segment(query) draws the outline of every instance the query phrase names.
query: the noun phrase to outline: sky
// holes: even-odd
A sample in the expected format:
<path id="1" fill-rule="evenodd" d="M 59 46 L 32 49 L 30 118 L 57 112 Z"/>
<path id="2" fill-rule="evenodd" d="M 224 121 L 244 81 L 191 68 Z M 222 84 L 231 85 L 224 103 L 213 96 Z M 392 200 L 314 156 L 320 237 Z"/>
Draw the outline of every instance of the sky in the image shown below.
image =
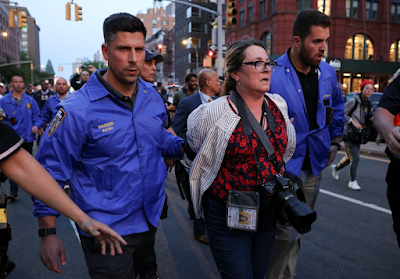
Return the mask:
<path id="1" fill-rule="evenodd" d="M 40 53 L 41 65 L 46 66 L 48 59 L 52 62 L 53 68 L 57 76 L 66 78 L 68 81 L 73 72 L 72 64 L 78 58 L 87 58 L 92 61 L 95 53 L 101 49 L 101 45 L 104 41 L 103 37 L 102 28 L 103 22 L 105 18 L 114 13 L 125 12 L 135 15 L 139 13 L 146 13 L 148 8 L 153 8 L 153 0 L 74 0 L 73 3 L 82 7 L 82 21 L 75 21 L 75 7 L 71 5 L 71 21 L 65 20 L 66 14 L 65 8 L 67 0 L 15 0 L 18 4 L 18 6 L 27 7 L 31 16 L 35 18 L 36 22 L 40 29 Z M 59 66 L 63 66 L 63 72 L 57 70 Z M 164 7 L 171 2 L 164 1 Z"/>

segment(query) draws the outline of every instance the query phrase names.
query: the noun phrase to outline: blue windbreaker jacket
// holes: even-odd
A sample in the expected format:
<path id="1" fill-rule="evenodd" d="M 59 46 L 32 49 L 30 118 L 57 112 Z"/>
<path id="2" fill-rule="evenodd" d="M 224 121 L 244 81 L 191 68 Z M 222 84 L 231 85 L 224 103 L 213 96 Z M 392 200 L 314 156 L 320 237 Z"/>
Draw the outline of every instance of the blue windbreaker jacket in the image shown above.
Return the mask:
<path id="1" fill-rule="evenodd" d="M 40 112 L 39 107 L 36 101 L 31 97 L 23 93 L 21 100 L 21 104 L 18 104 L 12 97 L 12 93 L 10 92 L 0 99 L 0 107 L 3 109 L 7 116 L 8 122 L 24 141 L 29 143 L 36 141 L 36 134 L 32 134 L 32 127 L 37 125 L 40 129 Z M 15 117 L 17 124 L 13 125 L 9 119 Z"/>
<path id="2" fill-rule="evenodd" d="M 310 153 L 310 158 L 313 174 L 316 176 L 321 173 L 327 163 L 331 139 L 342 135 L 344 123 L 344 101 L 340 87 L 338 83 L 335 70 L 328 64 L 322 61 L 318 67 L 319 71 L 317 114 L 317 122 L 318 128 L 309 132 L 309 124 L 305 100 L 301 85 L 295 69 L 291 63 L 288 56 L 288 52 L 276 60 L 278 66 L 272 74 L 270 92 L 279 94 L 285 99 L 288 105 L 289 117 L 294 119 L 294 124 L 296 131 L 297 141 L 295 153 L 292 158 L 286 165 L 288 171 L 293 173 L 299 176 L 308 145 Z M 326 107 L 333 107 L 333 119 L 331 124 L 326 124 Z"/>
<path id="3" fill-rule="evenodd" d="M 39 127 L 45 127 L 48 122 L 53 118 L 57 111 L 55 110 L 57 106 L 60 102 L 61 101 L 57 93 L 56 95 L 51 96 L 46 102 L 41 111 L 41 123 Z M 71 93 L 67 93 L 68 95 Z"/>
<path id="4" fill-rule="evenodd" d="M 104 88 L 94 73 L 83 87 L 58 105 L 58 111 L 42 138 L 40 148 L 36 158 L 62 186 L 64 181 L 69 181 L 71 188 L 71 198 L 79 207 L 91 217 L 106 224 L 123 236 L 148 231 L 147 220 L 157 228 L 165 198 L 164 181 L 168 172 L 162 156 L 179 158 L 183 140 L 165 131 L 166 110 L 162 99 L 152 86 L 139 78 L 136 102 L 133 110 Z M 58 216 L 57 212 L 34 199 L 34 213 L 35 217 Z"/>

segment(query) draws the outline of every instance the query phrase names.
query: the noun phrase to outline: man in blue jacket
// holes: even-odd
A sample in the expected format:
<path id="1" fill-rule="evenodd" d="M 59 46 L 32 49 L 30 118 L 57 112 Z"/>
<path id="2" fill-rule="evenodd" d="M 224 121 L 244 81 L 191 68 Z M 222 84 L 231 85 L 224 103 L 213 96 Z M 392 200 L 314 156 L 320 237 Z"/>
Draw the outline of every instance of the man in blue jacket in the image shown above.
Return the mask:
<path id="1" fill-rule="evenodd" d="M 57 111 L 55 111 L 55 109 L 59 103 L 65 99 L 70 94 L 68 90 L 69 88 L 68 84 L 65 78 L 59 77 L 56 82 L 56 94 L 50 97 L 46 102 L 43 107 L 41 111 L 41 123 L 39 127 L 40 127 L 39 134 L 42 135 L 47 124 L 53 117 Z"/>
<path id="2" fill-rule="evenodd" d="M 340 142 L 344 124 L 344 102 L 340 87 L 338 83 L 335 70 L 328 64 L 323 62 L 324 54 L 327 49 L 327 42 L 329 35 L 330 18 L 316 10 L 306 10 L 299 13 L 294 22 L 292 32 L 292 45 L 283 56 L 277 59 L 278 66 L 272 74 L 270 91 L 281 95 L 288 102 L 289 116 L 295 119 L 293 123 L 296 129 L 296 149 L 292 159 L 285 165 L 288 171 L 300 177 L 303 183 L 302 189 L 305 195 L 307 204 L 314 207 L 319 192 L 321 177 L 321 173 L 325 167 L 332 163 L 340 146 Z M 277 232 L 273 260 L 269 275 L 269 279 L 284 278 L 293 278 L 300 246 L 300 236 L 288 222 L 277 222 Z"/>
<path id="3" fill-rule="evenodd" d="M 36 134 L 38 131 L 40 124 L 40 112 L 38 104 L 34 99 L 23 92 L 24 84 L 23 78 L 19 76 L 12 76 L 10 85 L 13 91 L 0 99 L 0 106 L 4 111 L 8 118 L 8 122 L 24 141 L 22 147 L 32 155 L 33 143 L 36 139 Z M 18 185 L 11 180 L 10 181 L 10 192 L 7 196 L 8 199 L 14 200 L 18 198 Z"/>
<path id="4" fill-rule="evenodd" d="M 95 72 L 81 89 L 59 104 L 56 115 L 45 132 L 42 144 L 37 156 L 38 160 L 62 186 L 68 180 L 71 188 L 70 196 L 83 211 L 117 231 L 129 244 L 123 248 L 123 255 L 107 252 L 105 256 L 101 255 L 100 247 L 94 238 L 88 236 L 78 228 L 90 276 L 94 278 L 135 278 L 149 255 L 154 244 L 154 238 L 165 199 L 164 182 L 167 172 L 163 157 L 178 157 L 182 155 L 182 139 L 172 135 L 165 130 L 166 111 L 163 101 L 151 85 L 143 81 L 139 76 L 145 60 L 145 44 L 146 30 L 141 20 L 125 12 L 109 16 L 104 22 L 103 29 L 105 42 L 102 46 L 103 57 L 108 61 L 108 69 L 99 70 Z M 34 199 L 34 215 L 39 218 L 39 229 L 46 229 L 41 241 L 41 260 L 48 269 L 61 273 L 57 261 L 59 256 L 61 264 L 65 264 L 65 252 L 61 241 L 54 233 L 58 213 Z"/>

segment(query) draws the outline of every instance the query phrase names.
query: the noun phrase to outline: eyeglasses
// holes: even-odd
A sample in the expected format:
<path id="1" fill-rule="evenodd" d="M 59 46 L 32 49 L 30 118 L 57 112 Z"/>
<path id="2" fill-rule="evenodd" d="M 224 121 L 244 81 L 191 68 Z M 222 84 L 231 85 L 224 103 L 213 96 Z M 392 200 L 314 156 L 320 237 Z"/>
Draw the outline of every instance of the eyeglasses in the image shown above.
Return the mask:
<path id="1" fill-rule="evenodd" d="M 256 71 L 258 72 L 262 72 L 266 71 L 267 67 L 268 67 L 268 71 L 274 71 L 277 66 L 277 63 L 275 62 L 254 61 L 250 62 L 243 62 L 243 64 L 248 66 L 253 65 Z"/>

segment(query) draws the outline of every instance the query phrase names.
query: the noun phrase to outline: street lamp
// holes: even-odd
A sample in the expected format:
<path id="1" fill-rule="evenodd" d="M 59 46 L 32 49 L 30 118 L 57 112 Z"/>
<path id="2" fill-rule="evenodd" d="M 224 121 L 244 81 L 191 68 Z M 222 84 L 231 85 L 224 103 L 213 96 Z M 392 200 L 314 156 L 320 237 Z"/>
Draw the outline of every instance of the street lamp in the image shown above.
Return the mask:
<path id="1" fill-rule="evenodd" d="M 2 37 L 8 37 L 8 32 L 6 31 L 2 31 L 1 33 Z"/>
<path id="2" fill-rule="evenodd" d="M 192 38 L 190 37 L 187 39 L 183 39 L 182 41 L 182 45 L 184 45 L 188 47 L 189 48 L 194 48 L 196 53 L 196 74 L 197 74 L 199 66 L 198 54 L 197 45 L 192 46 Z"/>

